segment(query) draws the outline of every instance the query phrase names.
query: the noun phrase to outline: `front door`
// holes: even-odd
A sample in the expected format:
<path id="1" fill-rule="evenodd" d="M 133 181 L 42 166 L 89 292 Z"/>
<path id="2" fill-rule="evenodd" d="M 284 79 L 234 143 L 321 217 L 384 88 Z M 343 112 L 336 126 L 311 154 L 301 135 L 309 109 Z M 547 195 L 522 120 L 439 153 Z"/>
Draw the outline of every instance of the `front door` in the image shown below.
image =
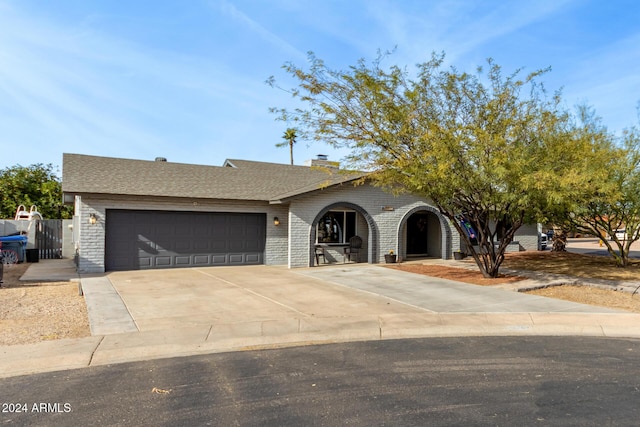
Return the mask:
<path id="1" fill-rule="evenodd" d="M 440 223 L 438 217 L 432 212 L 421 211 L 413 214 L 407 219 L 407 241 L 406 253 L 408 257 L 441 257 L 441 236 Z"/>

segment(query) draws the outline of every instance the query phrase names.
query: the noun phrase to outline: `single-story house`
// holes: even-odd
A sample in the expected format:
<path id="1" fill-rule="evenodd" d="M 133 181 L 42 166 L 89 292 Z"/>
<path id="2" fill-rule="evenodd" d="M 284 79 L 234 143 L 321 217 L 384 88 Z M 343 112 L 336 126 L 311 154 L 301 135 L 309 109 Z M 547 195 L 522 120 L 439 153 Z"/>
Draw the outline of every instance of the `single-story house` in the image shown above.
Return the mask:
<path id="1" fill-rule="evenodd" d="M 394 196 L 367 182 L 365 174 L 341 171 L 336 163 L 320 157 L 303 166 L 227 159 L 222 166 L 212 166 L 174 163 L 160 157 L 153 161 L 102 157 L 64 153 L 62 186 L 65 202 L 75 204 L 74 231 L 79 273 L 91 273 L 107 271 L 202 266 L 263 264 L 308 267 L 316 264 L 315 250 L 320 247 L 326 257 L 319 262 L 343 261 L 343 249 L 354 235 L 362 238 L 362 247 L 356 262 L 382 263 L 385 255 L 392 251 L 402 260 L 415 256 L 448 259 L 460 248 L 460 238 L 454 227 L 427 200 L 408 194 Z M 517 238 L 520 249 L 535 250 L 539 246 L 536 226 L 522 228 Z"/>

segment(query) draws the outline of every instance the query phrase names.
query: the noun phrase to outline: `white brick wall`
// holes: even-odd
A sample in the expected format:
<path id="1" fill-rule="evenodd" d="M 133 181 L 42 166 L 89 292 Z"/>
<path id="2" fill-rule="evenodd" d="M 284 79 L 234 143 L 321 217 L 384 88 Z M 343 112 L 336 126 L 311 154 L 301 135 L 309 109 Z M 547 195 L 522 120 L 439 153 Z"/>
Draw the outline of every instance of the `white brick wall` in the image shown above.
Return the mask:
<path id="1" fill-rule="evenodd" d="M 542 224 L 525 224 L 518 229 L 514 236 L 514 241 L 518 241 L 521 249 L 527 251 L 540 249 L 540 243 L 539 234 L 542 230 Z"/>
<path id="2" fill-rule="evenodd" d="M 394 196 L 377 187 L 366 184 L 354 187 L 351 183 L 340 186 L 322 190 L 305 197 L 299 198 L 291 202 L 290 208 L 289 241 L 289 267 L 304 267 L 312 265 L 312 244 L 310 240 L 312 233 L 311 225 L 321 212 L 329 206 L 342 203 L 346 205 L 352 204 L 358 206 L 370 216 L 371 227 L 366 234 L 367 242 L 367 260 L 374 262 L 383 262 L 385 254 L 391 250 L 402 256 L 404 248 L 400 241 L 401 231 L 401 223 L 406 220 L 409 214 L 421 210 L 429 210 L 435 212 L 434 208 L 429 205 L 423 200 L 411 195 Z M 450 258 L 452 253 L 459 245 L 459 238 L 452 236 L 456 233 L 448 224 L 442 234 L 442 253 L 444 258 Z M 366 236 L 359 231 L 360 236 Z"/>

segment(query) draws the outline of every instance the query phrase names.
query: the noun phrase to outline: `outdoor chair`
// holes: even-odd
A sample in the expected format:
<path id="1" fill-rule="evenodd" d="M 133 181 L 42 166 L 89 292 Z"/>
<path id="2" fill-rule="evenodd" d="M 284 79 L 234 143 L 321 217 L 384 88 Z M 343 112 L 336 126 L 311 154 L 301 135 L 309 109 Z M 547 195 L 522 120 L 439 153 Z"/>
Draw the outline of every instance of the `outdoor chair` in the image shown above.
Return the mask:
<path id="1" fill-rule="evenodd" d="M 316 265 L 319 265 L 319 258 L 322 257 L 324 263 L 326 264 L 326 258 L 324 250 L 324 248 L 320 246 L 315 246 L 315 253 Z"/>
<path id="2" fill-rule="evenodd" d="M 351 263 L 352 259 L 352 256 L 355 255 L 356 262 L 359 262 L 359 254 L 362 247 L 362 238 L 358 236 L 354 236 L 349 239 L 349 246 L 344 248 L 344 256 L 343 263 L 348 259 Z"/>

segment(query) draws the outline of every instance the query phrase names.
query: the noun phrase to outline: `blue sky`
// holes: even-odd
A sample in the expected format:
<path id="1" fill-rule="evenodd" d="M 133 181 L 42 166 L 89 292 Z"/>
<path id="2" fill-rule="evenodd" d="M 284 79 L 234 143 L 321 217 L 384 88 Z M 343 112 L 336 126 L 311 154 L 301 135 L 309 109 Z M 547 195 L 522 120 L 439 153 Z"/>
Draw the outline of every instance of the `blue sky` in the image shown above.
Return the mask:
<path id="1" fill-rule="evenodd" d="M 640 2 L 608 0 L 493 1 L 471 0 L 201 0 L 175 1 L 51 0 L 0 0 L 0 169 L 17 164 L 50 163 L 61 167 L 62 152 L 152 160 L 160 155 L 174 162 L 221 165 L 226 157 L 288 163 L 288 148 L 275 148 L 287 126 L 268 112 L 269 107 L 286 107 L 293 102 L 287 94 L 263 83 L 272 74 L 283 87 L 295 84 L 280 68 L 287 60 L 303 66 L 310 50 L 332 68 L 345 68 L 362 58 L 373 59 L 377 51 L 398 48 L 388 63 L 410 66 L 428 59 L 432 51 L 445 51 L 448 64 L 472 72 L 490 56 L 508 72 L 523 66 L 527 72 L 551 66 L 553 71 L 542 78 L 549 90 L 561 88 L 569 108 L 579 103 L 590 103 L 612 132 L 638 124 L 637 106 L 640 96 Z M 345 153 L 300 139 L 293 154 L 297 165 L 321 152 L 338 161 Z"/>

